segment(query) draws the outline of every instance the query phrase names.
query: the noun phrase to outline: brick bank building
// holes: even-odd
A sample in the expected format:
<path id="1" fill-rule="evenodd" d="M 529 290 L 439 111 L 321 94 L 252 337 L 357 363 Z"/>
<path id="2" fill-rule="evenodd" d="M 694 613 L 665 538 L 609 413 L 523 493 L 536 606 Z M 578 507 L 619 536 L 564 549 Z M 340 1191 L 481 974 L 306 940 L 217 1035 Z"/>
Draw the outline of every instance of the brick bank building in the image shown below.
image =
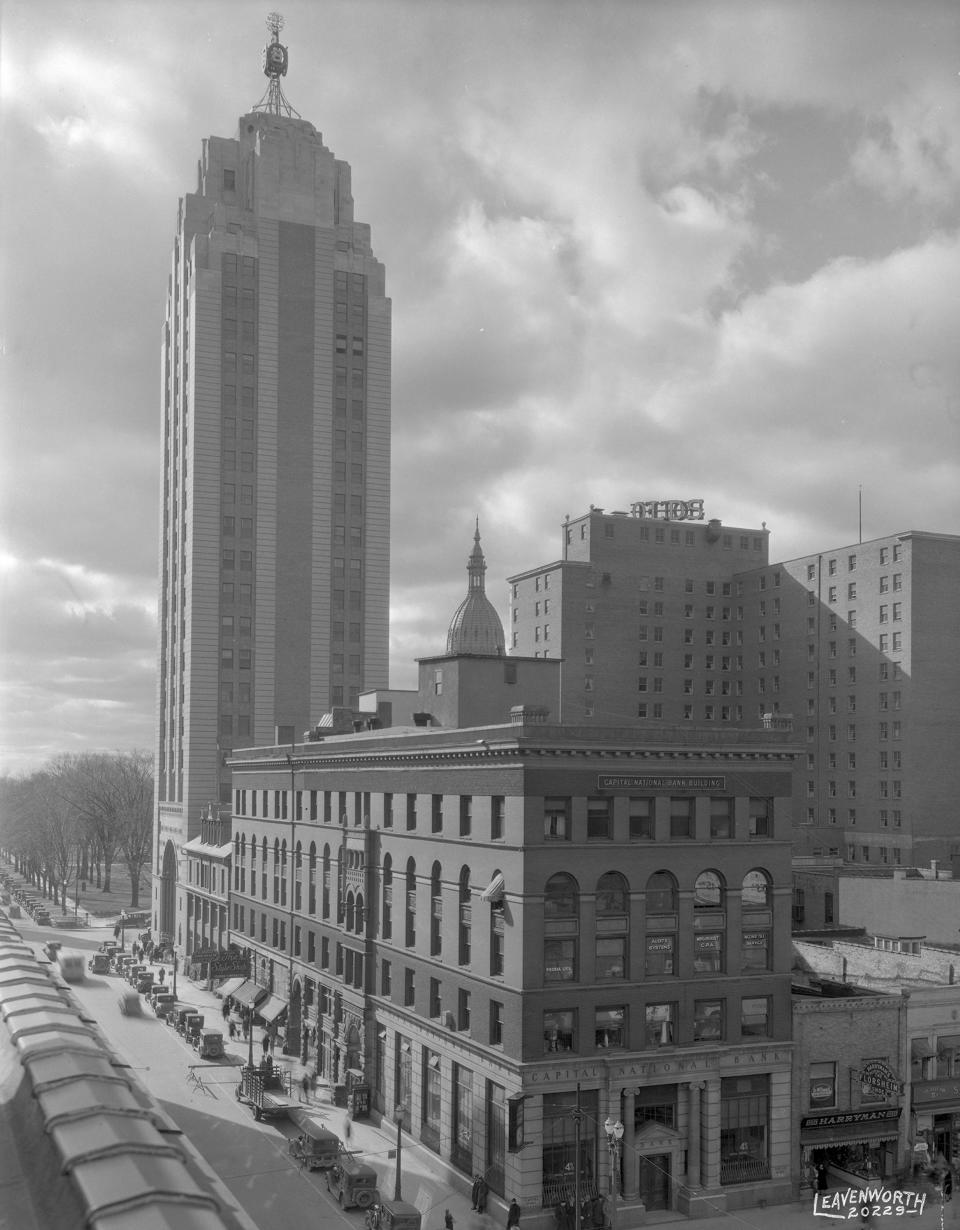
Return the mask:
<path id="1" fill-rule="evenodd" d="M 503 697 L 503 722 L 452 728 L 435 723 L 438 659 L 421 662 L 420 725 L 333 735 L 298 746 L 237 750 L 232 761 L 234 796 L 232 939 L 250 952 L 258 983 L 289 1004 L 288 1041 L 336 1084 L 366 1088 L 372 1115 L 394 1121 L 465 1176 L 484 1173 L 492 1192 L 547 1220 L 578 1184 L 581 1197 L 613 1194 L 606 1119 L 624 1124 L 616 1187 L 622 1224 L 640 1223 L 644 1210 L 672 1209 L 694 1217 L 791 1197 L 790 797 L 795 749 L 786 731 L 664 727 L 646 730 L 549 725 L 544 705 L 524 706 L 500 637 L 470 655 L 470 621 L 460 610 L 445 656 L 489 675 L 484 695 Z M 546 692 L 558 663 L 526 660 L 544 673 Z M 481 582 L 472 596 L 488 620 Z"/>

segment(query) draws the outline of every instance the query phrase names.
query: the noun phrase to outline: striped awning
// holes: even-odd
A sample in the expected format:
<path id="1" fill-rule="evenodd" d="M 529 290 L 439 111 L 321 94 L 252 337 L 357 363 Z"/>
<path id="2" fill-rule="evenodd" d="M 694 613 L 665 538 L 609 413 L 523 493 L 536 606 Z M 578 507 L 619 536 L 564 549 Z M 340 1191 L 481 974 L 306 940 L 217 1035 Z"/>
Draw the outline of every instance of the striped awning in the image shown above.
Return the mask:
<path id="1" fill-rule="evenodd" d="M 505 880 L 503 874 L 498 872 L 493 877 L 488 885 L 480 894 L 481 900 L 488 902 L 495 903 L 501 901 L 503 897 L 505 889 Z"/>
<path id="2" fill-rule="evenodd" d="M 232 994 L 232 998 L 246 1006 L 255 1006 L 269 994 L 266 989 L 249 980 L 245 980 Z"/>
<path id="3" fill-rule="evenodd" d="M 829 1145 L 848 1145 L 858 1143 L 868 1143 L 897 1138 L 898 1132 L 898 1122 L 894 1118 L 874 1124 L 859 1123 L 812 1129 L 801 1130 L 800 1140 L 801 1146 L 814 1147 L 821 1147 Z"/>
<path id="4" fill-rule="evenodd" d="M 234 995 L 237 990 L 247 981 L 244 977 L 236 977 L 227 980 L 215 990 L 217 995 L 225 999 Z"/>
<path id="5" fill-rule="evenodd" d="M 271 995 L 262 1003 L 257 1008 L 257 1014 L 269 1023 L 273 1022 L 287 1010 L 287 1004 L 285 1000 L 279 997 Z"/>

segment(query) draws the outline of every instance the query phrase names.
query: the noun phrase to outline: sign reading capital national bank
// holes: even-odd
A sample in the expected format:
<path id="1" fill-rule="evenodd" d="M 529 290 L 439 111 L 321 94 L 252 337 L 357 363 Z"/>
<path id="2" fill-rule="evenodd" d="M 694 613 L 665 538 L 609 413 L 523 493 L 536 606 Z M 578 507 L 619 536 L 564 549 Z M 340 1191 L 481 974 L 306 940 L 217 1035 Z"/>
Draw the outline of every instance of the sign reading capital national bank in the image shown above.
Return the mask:
<path id="1" fill-rule="evenodd" d="M 703 506 L 704 502 L 702 498 L 683 500 L 674 499 L 668 500 L 636 501 L 630 504 L 630 514 L 637 518 L 647 518 L 665 520 L 703 520 L 705 515 Z"/>

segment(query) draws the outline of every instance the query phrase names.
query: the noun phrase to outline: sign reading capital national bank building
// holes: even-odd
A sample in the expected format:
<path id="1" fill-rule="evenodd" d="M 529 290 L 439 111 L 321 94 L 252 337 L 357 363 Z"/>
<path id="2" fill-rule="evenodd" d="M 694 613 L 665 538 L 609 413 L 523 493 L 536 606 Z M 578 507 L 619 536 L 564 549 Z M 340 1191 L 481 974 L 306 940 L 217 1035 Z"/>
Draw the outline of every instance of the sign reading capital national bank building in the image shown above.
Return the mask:
<path id="1" fill-rule="evenodd" d="M 703 520 L 705 515 L 703 506 L 704 502 L 702 498 L 685 500 L 636 501 L 630 504 L 630 514 L 637 518 L 648 518 L 666 520 Z"/>
<path id="2" fill-rule="evenodd" d="M 598 790 L 628 790 L 632 789 L 651 790 L 721 791 L 726 790 L 726 777 L 721 775 L 620 775 L 600 774 L 598 778 Z"/>

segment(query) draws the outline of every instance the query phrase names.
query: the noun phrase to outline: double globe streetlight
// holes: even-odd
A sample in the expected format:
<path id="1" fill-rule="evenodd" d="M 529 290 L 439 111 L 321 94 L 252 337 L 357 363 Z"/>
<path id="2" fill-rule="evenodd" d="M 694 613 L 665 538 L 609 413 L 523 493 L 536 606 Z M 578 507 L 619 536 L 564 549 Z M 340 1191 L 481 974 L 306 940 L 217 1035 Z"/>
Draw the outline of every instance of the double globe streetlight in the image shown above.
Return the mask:
<path id="1" fill-rule="evenodd" d="M 611 1230 L 617 1230 L 617 1200 L 620 1184 L 620 1157 L 621 1143 L 624 1132 L 624 1124 L 618 1120 L 614 1122 L 609 1116 L 604 1123 L 610 1157 Z"/>

